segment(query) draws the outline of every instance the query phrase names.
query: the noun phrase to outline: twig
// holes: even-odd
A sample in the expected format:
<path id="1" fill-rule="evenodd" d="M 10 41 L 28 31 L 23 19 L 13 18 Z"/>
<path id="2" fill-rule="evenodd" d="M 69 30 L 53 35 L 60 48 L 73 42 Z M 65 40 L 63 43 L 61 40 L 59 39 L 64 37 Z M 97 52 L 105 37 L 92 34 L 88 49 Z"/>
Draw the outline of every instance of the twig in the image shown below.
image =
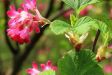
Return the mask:
<path id="1" fill-rule="evenodd" d="M 19 54 L 20 50 L 20 47 L 17 41 L 16 43 L 16 49 L 18 52 Z"/>
<path id="2" fill-rule="evenodd" d="M 59 11 L 61 12 L 57 12 L 50 17 L 49 18 L 50 20 L 54 20 L 60 16 L 62 15 L 69 10 L 71 10 L 71 8 L 65 10 L 63 9 Z"/>
<path id="3" fill-rule="evenodd" d="M 105 0 L 105 9 L 108 13 L 109 12 L 111 7 L 110 4 L 110 0 Z"/>
<path id="4" fill-rule="evenodd" d="M 50 15 L 53 9 L 53 7 L 55 0 L 50 0 L 49 4 L 48 9 L 45 15 L 45 18 L 48 18 Z"/>
<path id="5" fill-rule="evenodd" d="M 62 0 L 59 7 L 59 10 L 63 9 L 64 5 L 64 2 Z"/>
<path id="6" fill-rule="evenodd" d="M 4 3 L 5 15 L 5 21 L 6 19 L 5 26 L 5 32 L 4 30 L 5 34 L 5 39 L 7 43 L 8 47 L 9 45 L 10 50 L 14 56 L 15 54 L 16 56 L 17 52 L 15 48 L 14 48 L 9 39 L 7 35 L 7 31 L 6 31 L 8 27 L 7 24 L 8 26 L 7 21 L 8 23 L 8 18 L 6 13 L 9 7 L 10 1 L 9 0 L 5 0 Z"/>
<path id="7" fill-rule="evenodd" d="M 100 35 L 100 30 L 98 30 L 96 34 L 96 35 L 95 39 L 93 43 L 93 47 L 92 51 L 95 52 L 95 48 L 99 37 Z"/>

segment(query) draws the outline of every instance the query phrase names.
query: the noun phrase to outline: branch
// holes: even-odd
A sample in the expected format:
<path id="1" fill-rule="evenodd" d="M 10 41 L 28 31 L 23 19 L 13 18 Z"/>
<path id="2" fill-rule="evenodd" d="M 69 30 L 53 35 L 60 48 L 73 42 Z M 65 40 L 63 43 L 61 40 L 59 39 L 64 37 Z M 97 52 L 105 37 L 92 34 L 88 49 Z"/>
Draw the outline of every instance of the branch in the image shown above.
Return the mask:
<path id="1" fill-rule="evenodd" d="M 50 17 L 49 18 L 50 20 L 54 20 L 65 13 L 66 12 L 72 9 L 70 8 L 65 10 L 63 9 L 59 11 L 61 12 L 57 12 Z"/>
<path id="2" fill-rule="evenodd" d="M 92 51 L 95 52 L 95 48 L 99 37 L 100 35 L 100 30 L 98 30 L 96 34 L 96 35 L 95 39 L 93 43 L 93 47 Z"/>
<path id="3" fill-rule="evenodd" d="M 9 0 L 5 0 L 4 3 L 5 16 L 5 21 L 6 19 L 5 26 L 5 32 L 4 30 L 5 34 L 5 39 L 7 43 L 8 47 L 9 45 L 10 50 L 14 56 L 15 55 L 17 54 L 16 48 L 15 50 L 9 39 L 7 35 L 7 31 L 6 31 L 8 27 L 7 24 L 8 26 L 7 22 L 8 24 L 8 18 L 6 13 L 9 7 L 10 1 Z"/>
<path id="4" fill-rule="evenodd" d="M 64 2 L 62 0 L 59 7 L 59 10 L 63 9 L 64 5 Z"/>
<path id="5" fill-rule="evenodd" d="M 110 4 L 110 0 L 105 0 L 105 10 L 109 13 L 111 7 Z"/>
<path id="6" fill-rule="evenodd" d="M 47 12 L 46 13 L 45 18 L 48 18 L 50 15 L 53 9 L 53 7 L 55 0 L 50 0 Z"/>
<path id="7" fill-rule="evenodd" d="M 26 59 L 35 45 L 40 38 L 43 34 L 45 30 L 48 26 L 49 25 L 45 25 L 44 27 L 40 29 L 42 31 L 40 33 L 36 34 L 35 35 L 32 39 L 30 44 L 26 46 L 25 51 L 22 55 L 20 59 L 22 61 L 26 60 Z"/>

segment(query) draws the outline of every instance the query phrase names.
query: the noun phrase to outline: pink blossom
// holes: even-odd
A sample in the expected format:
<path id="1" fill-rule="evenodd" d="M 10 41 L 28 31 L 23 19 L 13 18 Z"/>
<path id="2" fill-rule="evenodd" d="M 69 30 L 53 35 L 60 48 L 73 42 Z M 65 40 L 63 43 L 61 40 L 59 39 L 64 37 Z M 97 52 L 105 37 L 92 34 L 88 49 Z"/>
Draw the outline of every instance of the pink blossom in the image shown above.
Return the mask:
<path id="1" fill-rule="evenodd" d="M 86 9 L 81 10 L 80 15 L 80 16 L 84 16 L 88 14 L 88 9 L 84 8 Z"/>
<path id="2" fill-rule="evenodd" d="M 80 11 L 79 15 L 82 16 L 86 16 L 91 9 L 95 7 L 92 5 L 88 5 L 87 7 Z M 74 11 L 72 10 L 74 9 L 70 9 L 64 13 L 63 16 L 68 19 L 70 16 L 71 13 L 72 15 Z"/>
<path id="3" fill-rule="evenodd" d="M 25 0 L 25 3 L 21 4 L 22 6 L 20 9 L 19 7 L 17 11 L 14 6 L 15 5 L 11 5 L 10 8 L 11 9 L 7 11 L 7 15 L 8 15 L 10 19 L 8 23 L 9 28 L 7 30 L 8 35 L 14 40 L 21 44 L 25 43 L 29 43 L 30 41 L 30 34 L 32 31 L 36 31 L 37 33 L 40 32 L 39 23 L 41 20 L 43 23 L 44 19 L 41 15 L 37 8 L 36 7 L 36 0 Z M 33 12 L 33 13 L 29 11 L 30 10 L 34 11 Z"/>
<path id="4" fill-rule="evenodd" d="M 73 9 L 70 9 L 64 13 L 63 15 L 67 20 L 70 16 L 70 14 L 72 14 L 74 12 Z"/>
<path id="5" fill-rule="evenodd" d="M 27 71 L 26 72 L 31 75 L 39 75 L 39 73 L 43 71 L 50 70 L 56 71 L 57 67 L 52 65 L 51 61 L 49 61 L 45 64 L 41 64 L 41 67 L 42 71 L 39 70 L 36 63 L 34 61 L 32 64 L 32 68 L 27 69 Z"/>
<path id="6" fill-rule="evenodd" d="M 106 64 L 108 65 L 105 65 L 103 69 L 104 69 L 104 72 L 108 73 L 112 73 L 112 65 L 110 64 Z"/>
<path id="7" fill-rule="evenodd" d="M 90 10 L 94 8 L 94 5 L 89 5 L 86 7 L 88 11 L 89 10 Z"/>
<path id="8" fill-rule="evenodd" d="M 112 7 L 109 12 L 109 16 L 111 20 L 112 18 Z"/>
<path id="9" fill-rule="evenodd" d="M 36 63 L 34 61 L 32 64 L 32 68 L 27 69 L 27 73 L 31 75 L 37 75 L 41 72 L 38 70 L 38 67 Z"/>
<path id="10" fill-rule="evenodd" d="M 86 16 L 93 7 L 94 9 L 94 6 L 92 5 L 88 5 L 87 7 L 82 10 L 81 9 L 80 16 Z"/>
<path id="11" fill-rule="evenodd" d="M 51 69 L 55 71 L 57 68 L 56 66 L 52 66 L 51 60 L 50 62 L 49 60 L 46 64 L 45 66 L 45 64 L 41 64 L 42 71 L 43 70 L 47 70 Z"/>
<path id="12" fill-rule="evenodd" d="M 107 47 L 111 49 L 112 49 L 112 44 Z"/>
<path id="13" fill-rule="evenodd" d="M 25 0 L 25 2 L 24 7 L 31 10 L 35 10 L 36 8 L 36 0 Z"/>
<path id="14" fill-rule="evenodd" d="M 44 3 L 40 3 L 38 6 L 39 11 L 43 11 L 46 7 L 46 4 Z"/>

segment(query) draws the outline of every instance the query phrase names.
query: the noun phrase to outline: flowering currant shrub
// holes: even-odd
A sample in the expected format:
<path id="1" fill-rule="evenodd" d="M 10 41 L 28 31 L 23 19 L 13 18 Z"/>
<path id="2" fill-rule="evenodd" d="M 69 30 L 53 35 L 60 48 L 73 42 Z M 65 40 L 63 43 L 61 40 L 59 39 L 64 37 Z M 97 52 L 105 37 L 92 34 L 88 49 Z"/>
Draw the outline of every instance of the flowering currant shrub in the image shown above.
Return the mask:
<path id="1" fill-rule="evenodd" d="M 49 61 L 45 64 L 41 64 L 39 68 L 35 62 L 32 63 L 32 68 L 30 68 L 26 70 L 27 74 L 32 75 L 57 75 L 55 74 L 64 75 L 104 75 L 104 71 L 108 73 L 112 72 L 112 67 L 108 66 L 111 64 L 105 66 L 103 70 L 99 64 L 101 63 L 98 63 L 108 58 L 107 53 L 109 53 L 109 48 L 111 48 L 111 46 L 109 43 L 109 42 L 112 38 L 111 30 L 108 25 L 109 23 L 87 16 L 90 10 L 91 10 L 95 7 L 94 4 L 96 4 L 100 1 L 96 0 L 61 0 L 67 5 L 68 9 L 69 7 L 71 8 L 62 15 L 67 19 L 70 18 L 69 22 L 64 21 L 60 20 L 54 20 L 50 22 L 50 21 L 42 16 L 37 8 L 37 4 L 36 0 L 25 0 L 20 6 L 17 10 L 14 5 L 10 5 L 10 9 L 7 12 L 8 17 L 10 18 L 8 22 L 8 24 L 7 35 L 13 40 L 21 44 L 26 43 L 28 43 L 33 42 L 30 39 L 33 32 L 39 33 L 41 33 L 40 28 L 40 27 L 44 27 L 44 25 L 49 25 L 50 30 L 57 36 L 63 35 L 69 42 L 72 47 L 71 49 L 62 56 L 57 63 L 57 66 L 53 66 L 51 62 L 52 61 Z M 93 48 L 91 50 L 89 47 L 89 49 L 84 46 L 85 44 L 85 42 L 90 35 L 91 33 L 91 31 L 97 31 L 97 34 L 93 36 L 95 36 L 95 40 L 90 42 L 93 44 Z M 97 49 L 96 48 L 96 43 L 97 43 L 99 36 L 101 39 L 101 43 L 99 43 Z M 111 9 L 110 12 L 110 18 L 112 14 L 112 13 Z M 97 50 L 96 51 L 95 53 L 95 49 Z"/>

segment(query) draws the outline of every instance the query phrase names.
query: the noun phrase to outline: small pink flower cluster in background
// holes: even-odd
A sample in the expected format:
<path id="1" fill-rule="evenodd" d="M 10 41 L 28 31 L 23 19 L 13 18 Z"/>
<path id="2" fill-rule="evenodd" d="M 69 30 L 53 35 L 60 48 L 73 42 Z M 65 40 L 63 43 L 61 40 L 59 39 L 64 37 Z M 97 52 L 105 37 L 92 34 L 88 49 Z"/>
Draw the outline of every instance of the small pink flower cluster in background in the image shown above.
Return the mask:
<path id="1" fill-rule="evenodd" d="M 64 14 L 63 13 L 64 18 L 68 19 L 70 17 L 70 13 L 71 14 L 75 11 L 72 9 L 67 10 Z"/>
<path id="2" fill-rule="evenodd" d="M 112 49 L 112 45 L 111 43 L 108 47 L 108 48 Z"/>
<path id="3" fill-rule="evenodd" d="M 103 69 L 104 69 L 104 72 L 107 73 L 112 73 L 112 65 L 110 64 L 106 64 Z"/>
<path id="4" fill-rule="evenodd" d="M 81 10 L 80 15 L 80 16 L 84 16 L 88 14 L 89 10 L 90 10 L 95 7 L 92 5 L 88 5 L 85 9 Z"/>
<path id="5" fill-rule="evenodd" d="M 37 6 L 36 4 L 36 0 L 25 0 L 25 1 L 22 5 L 21 3 L 21 7 L 16 10 L 14 5 L 12 5 L 10 6 L 10 10 L 7 11 L 7 15 L 8 15 L 10 19 L 8 23 L 8 27 L 9 27 L 7 30 L 8 36 L 12 37 L 10 38 L 16 41 L 21 44 L 25 43 L 29 43 L 30 41 L 30 32 L 35 31 L 38 33 L 40 32 L 39 26 L 39 22 L 43 21 L 44 19 L 41 15 L 36 6 Z"/>
<path id="6" fill-rule="evenodd" d="M 88 5 L 87 7 L 82 10 L 81 11 L 79 15 L 81 16 L 85 16 L 88 15 L 89 10 L 90 10 L 95 6 L 91 5 Z M 66 11 L 63 16 L 68 19 L 70 17 L 70 13 L 71 15 L 74 11 L 75 10 L 71 9 L 67 11 Z"/>
<path id="7" fill-rule="evenodd" d="M 72 9 L 67 10 L 64 14 L 63 13 L 64 18 L 69 19 L 70 15 L 71 14 L 75 11 Z"/>
<path id="8" fill-rule="evenodd" d="M 38 10 L 41 12 L 45 10 L 43 9 L 45 9 L 47 5 L 44 3 L 39 3 L 38 8 Z"/>
<path id="9" fill-rule="evenodd" d="M 110 19 L 112 19 L 112 9 L 111 7 L 109 14 Z"/>
<path id="10" fill-rule="evenodd" d="M 39 68 L 38 67 L 36 63 L 34 61 L 32 64 L 32 68 L 27 69 L 27 71 L 26 72 L 30 75 L 39 75 L 39 74 L 41 71 L 37 69 Z M 56 71 L 57 69 L 57 67 L 52 65 L 51 61 L 49 61 L 45 64 L 41 64 L 41 66 L 40 64 L 42 71 L 50 70 Z"/>

